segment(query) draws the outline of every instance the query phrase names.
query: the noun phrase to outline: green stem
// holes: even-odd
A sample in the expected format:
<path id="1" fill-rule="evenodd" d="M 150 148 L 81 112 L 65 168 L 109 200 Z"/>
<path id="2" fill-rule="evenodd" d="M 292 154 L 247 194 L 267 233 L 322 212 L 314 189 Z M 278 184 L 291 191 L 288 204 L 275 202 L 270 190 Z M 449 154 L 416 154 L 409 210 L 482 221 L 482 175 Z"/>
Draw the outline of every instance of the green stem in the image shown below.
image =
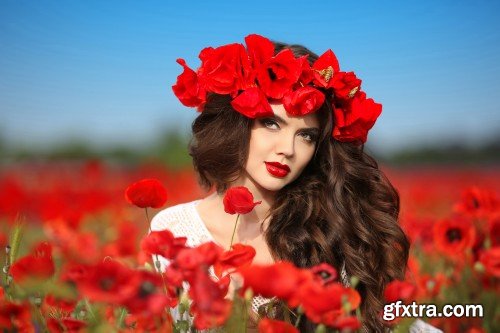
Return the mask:
<path id="1" fill-rule="evenodd" d="M 302 313 L 300 313 L 297 317 L 295 323 L 295 325 L 294 326 L 298 328 L 300 321 L 302 317 Z"/>
<path id="2" fill-rule="evenodd" d="M 153 263 L 155 268 L 161 276 L 163 285 L 163 288 L 166 295 L 168 296 L 167 286 L 166 285 L 163 273 L 160 266 L 161 266 L 160 263 L 158 255 L 153 255 L 154 259 L 154 263 Z M 146 206 L 145 211 L 149 230 L 150 234 L 152 232 L 151 227 L 151 225 L 148 212 L 148 208 Z"/>
<path id="3" fill-rule="evenodd" d="M 145 212 L 147 220 L 149 231 L 151 232 L 150 220 L 149 218 L 148 209 L 146 206 L 145 211 Z"/>
<path id="4" fill-rule="evenodd" d="M 232 246 L 235 233 L 237 226 L 238 221 L 240 216 L 240 214 L 238 214 L 237 217 L 233 231 L 233 233 L 231 239 L 229 250 L 230 250 Z"/>

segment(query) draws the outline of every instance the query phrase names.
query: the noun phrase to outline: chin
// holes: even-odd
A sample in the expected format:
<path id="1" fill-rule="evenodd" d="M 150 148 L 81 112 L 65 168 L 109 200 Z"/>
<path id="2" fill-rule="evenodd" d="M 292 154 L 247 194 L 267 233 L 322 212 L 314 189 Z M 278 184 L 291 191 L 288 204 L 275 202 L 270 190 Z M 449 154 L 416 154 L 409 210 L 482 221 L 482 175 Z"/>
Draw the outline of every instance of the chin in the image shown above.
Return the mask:
<path id="1" fill-rule="evenodd" d="M 280 190 L 284 187 L 289 183 L 288 179 L 284 178 L 275 178 L 269 175 L 268 179 L 264 180 L 262 183 L 258 184 L 267 191 L 276 192 Z"/>

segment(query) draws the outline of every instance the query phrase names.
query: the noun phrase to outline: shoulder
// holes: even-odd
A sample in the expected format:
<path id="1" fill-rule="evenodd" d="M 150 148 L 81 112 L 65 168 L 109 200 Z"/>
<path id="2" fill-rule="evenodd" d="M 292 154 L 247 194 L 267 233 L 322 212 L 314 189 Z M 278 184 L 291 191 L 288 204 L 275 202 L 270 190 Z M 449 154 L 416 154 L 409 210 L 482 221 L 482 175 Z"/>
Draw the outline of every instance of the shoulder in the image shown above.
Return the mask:
<path id="1" fill-rule="evenodd" d="M 174 231 L 177 225 L 182 222 L 184 224 L 189 223 L 193 218 L 193 211 L 196 201 L 191 201 L 193 202 L 184 203 L 173 206 L 162 210 L 156 214 L 153 218 L 151 222 L 151 230 L 156 231 L 168 229 Z"/>

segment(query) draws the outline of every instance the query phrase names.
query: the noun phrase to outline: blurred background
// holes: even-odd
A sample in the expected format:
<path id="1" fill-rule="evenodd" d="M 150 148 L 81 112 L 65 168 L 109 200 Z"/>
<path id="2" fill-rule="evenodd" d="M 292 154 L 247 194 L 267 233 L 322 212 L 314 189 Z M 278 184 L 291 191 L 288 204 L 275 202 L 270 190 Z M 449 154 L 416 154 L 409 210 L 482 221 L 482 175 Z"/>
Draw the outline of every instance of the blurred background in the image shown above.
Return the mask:
<path id="1" fill-rule="evenodd" d="M 153 156 L 172 164 L 190 163 L 184 152 L 191 122 L 197 114 L 194 110 L 183 107 L 173 94 L 171 88 L 182 68 L 174 61 L 182 56 L 193 69 L 199 66 L 198 52 L 204 47 L 244 41 L 246 34 L 257 33 L 278 41 L 302 44 L 319 54 L 330 48 L 337 54 L 342 70 L 355 72 L 363 81 L 362 88 L 385 108 L 370 135 L 367 148 L 374 154 L 390 163 L 420 164 L 429 162 L 478 163 L 498 162 L 500 148 L 500 113 L 496 98 L 500 88 L 500 24 L 498 18 L 500 3 L 496 1 L 423 1 L 410 3 L 392 2 L 286 1 L 249 3 L 229 1 L 210 3 L 177 2 L 91 1 L 2 1 L 0 13 L 0 154 L 3 162 L 13 162 L 32 157 L 82 158 L 95 156 L 125 160 Z"/>

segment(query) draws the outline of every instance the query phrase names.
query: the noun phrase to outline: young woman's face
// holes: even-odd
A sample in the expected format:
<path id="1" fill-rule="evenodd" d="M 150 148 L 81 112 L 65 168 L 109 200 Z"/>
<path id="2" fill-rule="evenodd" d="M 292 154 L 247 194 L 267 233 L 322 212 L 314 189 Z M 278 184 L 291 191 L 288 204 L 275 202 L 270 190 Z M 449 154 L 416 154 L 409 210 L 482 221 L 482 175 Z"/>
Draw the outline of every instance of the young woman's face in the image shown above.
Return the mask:
<path id="1" fill-rule="evenodd" d="M 319 122 L 315 114 L 298 117 L 288 116 L 282 104 L 271 104 L 274 112 L 274 117 L 255 119 L 250 132 L 249 153 L 245 168 L 248 179 L 255 186 L 268 191 L 277 191 L 298 178 L 313 156 L 319 135 Z"/>

